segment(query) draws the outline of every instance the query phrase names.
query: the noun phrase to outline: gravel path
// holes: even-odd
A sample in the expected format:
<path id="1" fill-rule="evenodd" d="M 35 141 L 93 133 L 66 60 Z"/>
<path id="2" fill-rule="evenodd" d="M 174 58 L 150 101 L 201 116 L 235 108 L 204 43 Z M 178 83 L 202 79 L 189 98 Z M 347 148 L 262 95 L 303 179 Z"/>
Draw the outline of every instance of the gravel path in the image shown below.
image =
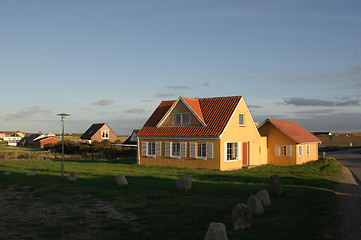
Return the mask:
<path id="1" fill-rule="evenodd" d="M 355 180 L 348 168 L 342 166 L 343 173 L 341 178 L 335 188 L 336 194 L 337 192 L 338 209 L 341 216 L 338 223 L 340 227 L 338 233 L 336 233 L 337 237 L 336 239 L 343 239 L 352 240 L 361 239 L 361 187 Z"/>

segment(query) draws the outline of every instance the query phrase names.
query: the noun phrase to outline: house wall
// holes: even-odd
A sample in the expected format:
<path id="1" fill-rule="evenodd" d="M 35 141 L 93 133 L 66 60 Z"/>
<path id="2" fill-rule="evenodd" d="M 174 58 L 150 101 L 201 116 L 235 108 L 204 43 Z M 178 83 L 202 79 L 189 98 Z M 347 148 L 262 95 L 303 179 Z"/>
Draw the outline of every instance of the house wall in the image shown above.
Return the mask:
<path id="1" fill-rule="evenodd" d="M 219 140 L 201 139 L 168 139 L 150 138 L 146 138 L 138 137 L 138 149 L 137 160 L 138 164 L 147 165 L 151 166 L 152 165 L 165 166 L 176 167 L 195 168 L 216 169 L 220 169 L 219 158 Z M 213 157 L 205 159 L 198 159 L 194 157 L 190 157 L 190 142 L 198 142 L 213 143 Z M 169 157 L 165 157 L 165 142 L 186 142 L 186 157 L 176 158 Z M 161 146 L 161 156 L 154 157 L 150 156 L 142 156 L 142 142 L 160 142 Z"/>
<path id="2" fill-rule="evenodd" d="M 244 99 L 242 99 L 239 104 L 229 122 L 229 123 L 221 137 L 220 146 L 221 149 L 220 154 L 220 170 L 228 170 L 239 169 L 244 166 L 243 159 L 243 143 L 248 143 L 248 164 L 245 165 L 261 165 L 267 163 L 267 152 L 263 150 L 266 146 L 266 139 L 261 137 L 255 125 L 252 117 L 248 109 Z M 239 148 L 238 153 L 237 160 L 226 161 L 226 156 L 227 142 L 235 142 L 239 143 Z M 239 116 L 240 112 L 244 114 L 244 126 L 239 126 Z"/>
<path id="3" fill-rule="evenodd" d="M 267 143 L 268 159 L 267 163 L 269 164 L 280 165 L 289 165 L 296 164 L 296 146 L 295 142 L 270 123 L 266 122 L 262 127 L 258 129 L 261 135 L 263 136 L 267 136 Z M 276 145 L 291 145 L 291 156 L 276 156 Z"/>
<path id="4" fill-rule="evenodd" d="M 36 141 L 38 142 L 36 143 L 38 147 L 43 148 L 44 148 L 44 147 L 46 144 L 57 143 L 59 142 L 59 140 L 54 138 L 48 138 L 40 141 Z"/>
<path id="5" fill-rule="evenodd" d="M 303 146 L 302 148 L 303 150 L 302 156 L 298 156 L 298 152 L 297 150 L 296 164 L 302 164 L 311 161 L 317 160 L 318 158 L 318 143 L 303 143 L 304 144 L 299 144 Z M 310 153 L 308 156 L 306 153 L 306 146 L 309 144 L 310 146 Z M 297 145 L 296 148 L 298 148 Z"/>
<path id="6" fill-rule="evenodd" d="M 118 138 L 118 137 L 111 129 L 107 124 L 104 124 L 91 138 L 91 142 L 95 142 L 94 141 L 100 142 L 106 140 L 110 140 L 108 141 L 113 142 L 119 139 Z M 103 139 L 101 138 L 102 130 L 109 130 L 109 139 Z"/>

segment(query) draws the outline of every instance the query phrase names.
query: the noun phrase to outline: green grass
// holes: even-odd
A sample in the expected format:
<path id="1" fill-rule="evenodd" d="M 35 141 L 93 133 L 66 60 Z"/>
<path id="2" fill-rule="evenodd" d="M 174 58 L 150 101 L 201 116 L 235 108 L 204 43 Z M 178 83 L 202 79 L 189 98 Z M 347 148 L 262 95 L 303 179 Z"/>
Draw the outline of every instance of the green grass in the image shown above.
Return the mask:
<path id="1" fill-rule="evenodd" d="M 22 201 L 42 201 L 48 204 L 76 204 L 86 212 L 99 201 L 107 203 L 136 218 L 129 223 L 113 219 L 101 211 L 94 212 L 101 220 L 90 220 L 80 213 L 67 216 L 66 221 L 72 224 L 71 233 L 81 232 L 92 224 L 80 225 L 81 219 L 88 219 L 88 222 L 97 221 L 98 231 L 105 232 L 110 239 L 203 239 L 211 222 L 222 222 L 227 226 L 228 239 L 322 239 L 332 225 L 332 219 L 337 216 L 333 213 L 335 196 L 332 189 L 340 173 L 340 165 L 334 160 L 330 159 L 297 166 L 263 166 L 252 169 L 227 172 L 212 170 L 146 166 L 137 165 L 134 160 L 125 160 L 118 163 L 65 161 L 65 175 L 77 171 L 79 178 L 74 182 L 69 182 L 60 178 L 60 161 L 38 160 L 14 160 L 0 159 L 0 171 L 10 171 L 14 173 L 9 176 L 0 175 L 0 185 L 5 186 L 18 186 L 16 191 L 22 191 L 22 186 L 33 186 L 31 198 Z M 256 193 L 260 190 L 268 188 L 268 178 L 274 174 L 279 174 L 286 190 L 284 196 L 272 199 L 272 206 L 266 208 L 264 216 L 255 216 L 253 228 L 241 231 L 232 231 L 232 208 L 238 203 L 246 203 L 249 196 Z M 191 174 L 193 180 L 192 189 L 185 191 L 175 189 L 175 182 L 178 177 L 185 174 Z M 45 238 L 70 234 L 66 229 L 58 228 L 51 230 L 49 225 L 49 232 L 39 229 L 39 235 Z M 124 174 L 129 182 L 128 186 L 116 186 L 115 175 Z M 36 170 L 37 176 L 28 178 L 24 175 L 31 170 Z"/>

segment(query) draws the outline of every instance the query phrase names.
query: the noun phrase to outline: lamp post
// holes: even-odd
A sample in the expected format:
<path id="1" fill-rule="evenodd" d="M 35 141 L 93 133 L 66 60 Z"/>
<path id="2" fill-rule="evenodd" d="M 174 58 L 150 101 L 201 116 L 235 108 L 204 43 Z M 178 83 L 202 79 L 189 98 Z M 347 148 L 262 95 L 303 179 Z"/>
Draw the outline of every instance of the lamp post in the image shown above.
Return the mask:
<path id="1" fill-rule="evenodd" d="M 62 156 L 61 173 L 61 177 L 64 177 L 64 124 L 66 117 L 66 116 L 70 116 L 70 115 L 65 113 L 61 113 L 56 115 L 61 116 L 62 126 Z"/>

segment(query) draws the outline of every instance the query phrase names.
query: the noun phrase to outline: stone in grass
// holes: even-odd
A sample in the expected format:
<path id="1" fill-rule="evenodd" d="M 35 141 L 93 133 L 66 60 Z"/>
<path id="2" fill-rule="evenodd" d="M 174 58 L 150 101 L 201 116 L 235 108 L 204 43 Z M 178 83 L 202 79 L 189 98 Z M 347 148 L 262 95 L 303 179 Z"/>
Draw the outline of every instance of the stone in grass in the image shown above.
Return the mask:
<path id="1" fill-rule="evenodd" d="M 282 183 L 278 175 L 272 175 L 269 180 L 270 195 L 273 196 L 278 197 L 282 195 L 284 191 Z"/>
<path id="2" fill-rule="evenodd" d="M 121 175 L 116 176 L 116 181 L 117 185 L 128 185 L 128 182 L 124 175 L 125 174 L 121 174 Z"/>
<path id="3" fill-rule="evenodd" d="M 2 174 L 4 175 L 11 175 L 12 173 L 13 172 L 7 171 Z"/>
<path id="4" fill-rule="evenodd" d="M 70 174 L 70 175 L 66 177 L 67 180 L 72 181 L 76 181 L 78 176 L 77 172 L 73 172 L 71 173 Z"/>
<path id="5" fill-rule="evenodd" d="M 269 194 L 267 190 L 261 190 L 257 193 L 256 193 L 255 197 L 259 199 L 262 202 L 263 206 L 271 206 L 271 202 Z"/>
<path id="6" fill-rule="evenodd" d="M 182 176 L 176 181 L 176 187 L 177 189 L 181 189 L 186 190 L 191 189 L 192 185 L 192 176 L 189 174 Z"/>
<path id="7" fill-rule="evenodd" d="M 232 209 L 232 213 L 233 229 L 236 230 L 241 230 L 249 228 L 253 225 L 253 218 L 252 213 L 250 209 L 246 204 L 242 203 L 239 204 L 238 204 Z"/>
<path id="8" fill-rule="evenodd" d="M 35 171 L 31 171 L 26 174 L 28 176 L 36 176 L 36 172 Z"/>
<path id="9" fill-rule="evenodd" d="M 226 230 L 226 226 L 222 223 L 212 222 L 209 227 L 208 229 L 205 237 L 204 240 L 228 240 Z"/>
<path id="10" fill-rule="evenodd" d="M 261 200 L 260 200 L 253 195 L 251 195 L 248 199 L 247 204 L 253 214 L 258 215 L 263 215 L 264 211 L 264 208 L 262 203 Z"/>

